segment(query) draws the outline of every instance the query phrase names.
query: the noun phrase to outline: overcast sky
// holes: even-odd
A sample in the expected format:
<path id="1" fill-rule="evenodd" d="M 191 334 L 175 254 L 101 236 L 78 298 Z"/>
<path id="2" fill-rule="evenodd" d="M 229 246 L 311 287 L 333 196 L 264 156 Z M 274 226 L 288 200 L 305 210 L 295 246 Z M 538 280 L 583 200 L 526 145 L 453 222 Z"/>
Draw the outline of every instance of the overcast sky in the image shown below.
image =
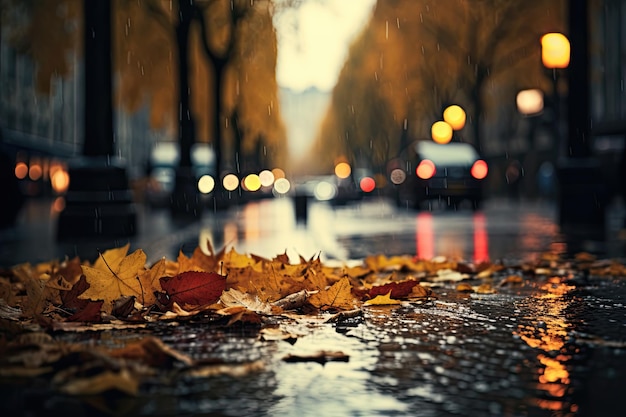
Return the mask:
<path id="1" fill-rule="evenodd" d="M 350 43 L 361 31 L 369 19 L 376 0 L 310 0 L 297 9 L 285 11 L 274 17 L 278 36 L 278 58 L 276 75 L 279 86 L 301 91 L 313 86 L 326 91 L 331 90 L 336 83 L 338 75 L 346 58 Z"/>

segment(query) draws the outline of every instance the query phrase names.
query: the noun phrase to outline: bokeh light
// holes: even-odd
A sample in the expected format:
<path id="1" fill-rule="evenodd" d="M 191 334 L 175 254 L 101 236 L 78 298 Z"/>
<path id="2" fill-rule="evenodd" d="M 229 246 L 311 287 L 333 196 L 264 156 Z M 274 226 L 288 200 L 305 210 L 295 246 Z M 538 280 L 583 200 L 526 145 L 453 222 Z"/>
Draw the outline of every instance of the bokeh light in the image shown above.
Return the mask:
<path id="1" fill-rule="evenodd" d="M 70 178 L 68 172 L 63 169 L 53 169 L 51 173 L 50 179 L 52 188 L 56 193 L 61 194 L 67 191 L 69 186 Z"/>
<path id="2" fill-rule="evenodd" d="M 416 169 L 416 174 L 419 178 L 424 179 L 429 179 L 435 174 L 436 170 L 435 164 L 431 161 L 426 159 L 421 161 Z"/>
<path id="3" fill-rule="evenodd" d="M 222 182 L 224 189 L 231 192 L 237 189 L 239 185 L 239 181 L 238 177 L 234 174 L 230 173 L 230 174 L 225 175 L 222 181 Z"/>
<path id="4" fill-rule="evenodd" d="M 431 132 L 432 138 L 436 143 L 445 144 L 450 142 L 452 138 L 453 130 L 449 124 L 444 121 L 438 121 L 433 124 L 431 128 Z"/>
<path id="5" fill-rule="evenodd" d="M 275 177 L 272 171 L 267 170 L 263 170 L 258 175 L 262 186 L 265 187 L 269 187 L 274 183 Z"/>
<path id="6" fill-rule="evenodd" d="M 346 162 L 339 162 L 335 167 L 335 176 L 336 174 L 338 178 L 344 179 L 349 177 L 351 173 L 351 169 L 350 165 Z"/>
<path id="7" fill-rule="evenodd" d="M 206 174 L 201 177 L 198 181 L 198 189 L 201 193 L 206 194 L 212 192 L 215 186 L 215 182 L 214 178 L 210 175 Z"/>
<path id="8" fill-rule="evenodd" d="M 567 37 L 560 33 L 548 33 L 541 37 L 542 59 L 543 65 L 547 68 L 553 69 L 558 68 L 567 68 L 570 61 L 570 43 Z"/>
<path id="9" fill-rule="evenodd" d="M 543 94 L 541 90 L 537 89 L 529 89 L 527 90 L 523 90 L 518 93 L 516 97 L 516 104 L 518 109 L 521 114 L 526 115 L 533 115 L 541 113 L 544 107 L 544 103 Z"/>
<path id="10" fill-rule="evenodd" d="M 466 121 L 466 114 L 464 110 L 460 106 L 456 105 L 451 105 L 445 109 L 443 114 L 444 120 L 447 123 L 451 126 L 453 130 L 458 130 L 462 129 L 465 125 Z"/>
<path id="11" fill-rule="evenodd" d="M 282 178 L 286 178 L 286 175 L 284 171 L 280 168 L 275 168 L 271 171 L 274 177 L 274 181 L 275 180 Z"/>
<path id="12" fill-rule="evenodd" d="M 336 187 L 332 184 L 326 181 L 321 181 L 315 186 L 314 191 L 314 195 L 317 200 L 324 201 L 330 200 L 335 197 L 337 192 Z"/>
<path id="13" fill-rule="evenodd" d="M 38 162 L 33 162 L 30 167 L 29 170 L 28 174 L 29 178 L 33 181 L 37 181 L 38 180 L 42 177 L 43 173 L 43 169 L 40 163 Z"/>
<path id="14" fill-rule="evenodd" d="M 487 163 L 483 160 L 477 160 L 473 165 L 471 169 L 471 175 L 475 178 L 480 180 L 485 178 L 487 176 L 488 172 L 488 167 Z"/>
<path id="15" fill-rule="evenodd" d="M 246 190 L 253 192 L 257 191 L 261 188 L 262 184 L 260 177 L 256 174 L 250 174 L 245 177 L 243 184 Z"/>
<path id="16" fill-rule="evenodd" d="M 274 183 L 274 191 L 277 193 L 282 195 L 288 193 L 291 187 L 290 181 L 285 178 L 278 178 Z"/>
<path id="17" fill-rule="evenodd" d="M 370 177 L 365 177 L 361 179 L 359 184 L 362 191 L 366 193 L 370 193 L 371 192 L 375 189 L 376 185 L 376 183 L 374 179 Z"/>
<path id="18" fill-rule="evenodd" d="M 15 168 L 15 176 L 19 179 L 25 179 L 28 174 L 28 167 L 26 163 L 22 162 L 17 162 Z"/>
<path id="19" fill-rule="evenodd" d="M 391 171 L 390 176 L 390 180 L 393 184 L 398 185 L 403 183 L 406 179 L 406 175 L 405 171 L 399 168 L 396 168 Z"/>

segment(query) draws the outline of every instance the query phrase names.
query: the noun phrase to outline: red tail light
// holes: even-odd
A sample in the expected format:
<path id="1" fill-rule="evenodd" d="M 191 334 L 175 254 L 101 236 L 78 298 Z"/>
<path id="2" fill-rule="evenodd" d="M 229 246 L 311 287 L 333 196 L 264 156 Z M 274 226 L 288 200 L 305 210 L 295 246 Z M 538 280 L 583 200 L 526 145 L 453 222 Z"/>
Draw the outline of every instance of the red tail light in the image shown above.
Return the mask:
<path id="1" fill-rule="evenodd" d="M 436 168 L 434 163 L 430 160 L 424 159 L 419 164 L 416 169 L 416 174 L 419 178 L 424 179 L 428 179 L 434 176 L 436 172 Z"/>
<path id="2" fill-rule="evenodd" d="M 372 192 L 375 188 L 376 184 L 374 179 L 370 177 L 365 177 L 360 180 L 360 181 L 359 185 L 362 191 L 366 193 Z"/>
<path id="3" fill-rule="evenodd" d="M 487 176 L 488 172 L 488 167 L 487 163 L 483 160 L 479 160 L 475 161 L 471 168 L 471 175 L 476 179 L 481 180 L 485 178 Z"/>

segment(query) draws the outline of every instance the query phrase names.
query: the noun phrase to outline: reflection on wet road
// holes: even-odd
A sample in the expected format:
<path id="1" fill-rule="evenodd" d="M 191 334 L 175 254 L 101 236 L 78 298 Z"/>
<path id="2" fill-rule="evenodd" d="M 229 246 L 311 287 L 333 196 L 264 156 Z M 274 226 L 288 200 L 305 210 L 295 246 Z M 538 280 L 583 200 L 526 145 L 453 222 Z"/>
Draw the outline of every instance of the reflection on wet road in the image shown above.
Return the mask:
<path id="1" fill-rule="evenodd" d="M 187 240 L 187 248 L 191 249 L 199 244 L 205 248 L 208 239 L 216 249 L 225 246 L 234 247 L 237 251 L 271 257 L 286 252 L 296 262 L 301 255 L 307 259 L 319 255 L 322 260 L 357 260 L 376 253 L 389 255 L 414 254 L 421 259 L 431 259 L 437 255 L 476 263 L 506 259 L 530 259 L 545 251 L 563 253 L 574 249 L 560 233 L 555 218 L 555 207 L 550 204 L 511 205 L 506 202 L 491 202 L 482 211 L 460 210 L 417 211 L 398 209 L 385 200 L 373 200 L 353 205 L 334 207 L 324 203 L 310 202 L 307 223 L 296 221 L 292 202 L 289 198 L 249 204 L 223 215 L 208 215 L 203 218 L 200 234 L 196 228 Z M 607 249 L 606 245 L 599 250 L 613 256 L 623 250 L 624 244 L 619 242 Z M 180 248 L 170 248 L 172 252 Z"/>

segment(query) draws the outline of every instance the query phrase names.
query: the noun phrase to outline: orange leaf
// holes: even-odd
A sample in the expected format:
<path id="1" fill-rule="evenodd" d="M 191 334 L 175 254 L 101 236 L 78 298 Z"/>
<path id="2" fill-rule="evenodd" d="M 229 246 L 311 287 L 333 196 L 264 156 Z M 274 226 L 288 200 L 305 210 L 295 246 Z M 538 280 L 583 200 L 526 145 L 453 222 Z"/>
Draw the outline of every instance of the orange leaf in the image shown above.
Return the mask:
<path id="1" fill-rule="evenodd" d="M 343 278 L 334 284 L 329 289 L 319 291 L 318 293 L 312 295 L 309 299 L 310 304 L 314 306 L 325 310 L 327 309 L 334 308 L 347 310 L 355 308 L 355 300 L 351 291 L 352 286 L 347 278 Z"/>

